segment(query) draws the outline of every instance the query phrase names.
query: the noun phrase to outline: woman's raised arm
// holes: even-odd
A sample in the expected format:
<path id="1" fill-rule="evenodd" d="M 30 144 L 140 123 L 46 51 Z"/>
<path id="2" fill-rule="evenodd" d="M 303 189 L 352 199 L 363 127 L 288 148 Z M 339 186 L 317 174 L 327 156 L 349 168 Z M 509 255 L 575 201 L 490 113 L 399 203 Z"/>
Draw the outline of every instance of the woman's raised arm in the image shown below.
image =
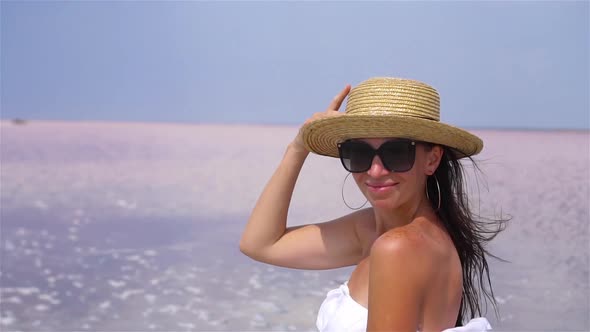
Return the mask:
<path id="1" fill-rule="evenodd" d="M 367 211 L 355 213 L 325 223 L 287 228 L 287 215 L 295 184 L 304 162 L 309 152 L 305 147 L 300 133 L 294 140 L 290 143 L 278 167 L 265 187 L 254 208 L 243 233 L 240 243 L 240 250 L 251 258 L 271 264 L 299 268 L 321 269 L 354 264 L 355 256 L 361 256 L 358 236 L 356 230 L 357 222 Z M 332 101 L 328 109 L 324 112 L 314 114 L 308 121 L 323 117 L 340 115 L 338 110 L 343 101 L 350 90 L 350 86 L 346 86 Z"/>

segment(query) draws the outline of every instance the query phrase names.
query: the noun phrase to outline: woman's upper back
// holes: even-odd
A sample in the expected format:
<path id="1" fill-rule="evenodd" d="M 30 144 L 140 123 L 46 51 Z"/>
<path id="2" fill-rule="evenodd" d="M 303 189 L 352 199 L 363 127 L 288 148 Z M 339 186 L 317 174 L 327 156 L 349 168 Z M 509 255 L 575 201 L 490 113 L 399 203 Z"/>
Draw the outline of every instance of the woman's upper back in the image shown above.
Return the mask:
<path id="1" fill-rule="evenodd" d="M 437 329 L 441 330 L 454 325 L 460 308 L 462 289 L 462 272 L 460 260 L 452 241 L 445 230 L 435 218 L 419 217 L 410 224 L 392 229 L 382 234 L 376 233 L 374 216 L 368 212 L 366 220 L 358 220 L 357 229 L 364 256 L 359 262 L 348 282 L 351 298 L 371 312 L 379 311 L 379 321 L 383 321 L 383 315 L 391 315 L 392 321 L 398 321 L 396 316 L 417 317 L 418 323 L 426 330 Z M 399 310 L 394 309 L 400 303 Z"/>

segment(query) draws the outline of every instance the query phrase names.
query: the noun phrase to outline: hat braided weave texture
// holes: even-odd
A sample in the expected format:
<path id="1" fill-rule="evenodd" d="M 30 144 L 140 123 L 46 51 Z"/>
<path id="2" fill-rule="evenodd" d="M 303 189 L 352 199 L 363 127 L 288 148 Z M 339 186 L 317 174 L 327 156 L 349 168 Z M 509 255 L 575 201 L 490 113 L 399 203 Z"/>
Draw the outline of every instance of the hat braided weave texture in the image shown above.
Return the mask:
<path id="1" fill-rule="evenodd" d="M 378 78 L 366 81 L 360 84 L 352 90 L 349 95 L 345 113 L 350 114 L 373 114 L 383 111 L 389 114 L 398 114 L 402 116 L 412 116 L 439 121 L 440 117 L 439 113 L 440 105 L 439 95 L 433 88 L 419 81 L 390 78 Z M 395 88 L 388 87 L 386 84 L 395 84 Z"/>
<path id="2" fill-rule="evenodd" d="M 464 130 L 439 122 L 440 116 L 440 102 L 438 93 L 435 89 L 419 81 L 394 78 L 374 78 L 363 82 L 351 90 L 349 94 L 345 112 L 336 115 L 318 119 L 309 123 L 302 127 L 303 140 L 307 148 L 315 153 L 334 157 L 338 157 L 337 144 L 348 139 L 359 138 L 404 138 L 444 145 L 457 150 L 459 157 L 471 156 L 480 152 L 483 147 L 483 142 L 476 136 Z"/>

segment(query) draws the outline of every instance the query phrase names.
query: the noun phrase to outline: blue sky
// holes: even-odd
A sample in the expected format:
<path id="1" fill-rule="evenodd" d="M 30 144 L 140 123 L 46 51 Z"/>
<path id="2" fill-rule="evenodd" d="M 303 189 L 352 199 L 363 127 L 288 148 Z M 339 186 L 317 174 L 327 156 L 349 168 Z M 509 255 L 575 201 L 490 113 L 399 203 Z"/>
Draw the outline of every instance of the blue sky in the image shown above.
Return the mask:
<path id="1" fill-rule="evenodd" d="M 433 85 L 441 93 L 442 121 L 470 128 L 553 128 L 588 129 L 590 125 L 590 52 L 590 10 L 588 2 L 280 2 L 21 2 L 1 1 L 1 118 L 153 122 L 299 124 L 313 113 L 324 109 L 332 97 L 347 83 L 354 85 L 372 76 L 392 76 L 418 79 Z"/>

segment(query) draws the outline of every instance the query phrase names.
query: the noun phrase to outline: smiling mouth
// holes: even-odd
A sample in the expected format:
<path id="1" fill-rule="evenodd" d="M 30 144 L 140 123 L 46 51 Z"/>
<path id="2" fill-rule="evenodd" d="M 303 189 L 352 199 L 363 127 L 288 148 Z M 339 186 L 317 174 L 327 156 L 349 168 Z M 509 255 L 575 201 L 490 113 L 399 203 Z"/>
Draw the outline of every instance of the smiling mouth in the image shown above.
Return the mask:
<path id="1" fill-rule="evenodd" d="M 370 189 L 377 190 L 381 190 L 393 187 L 399 183 L 380 184 L 374 184 L 366 183 L 366 184 Z"/>

